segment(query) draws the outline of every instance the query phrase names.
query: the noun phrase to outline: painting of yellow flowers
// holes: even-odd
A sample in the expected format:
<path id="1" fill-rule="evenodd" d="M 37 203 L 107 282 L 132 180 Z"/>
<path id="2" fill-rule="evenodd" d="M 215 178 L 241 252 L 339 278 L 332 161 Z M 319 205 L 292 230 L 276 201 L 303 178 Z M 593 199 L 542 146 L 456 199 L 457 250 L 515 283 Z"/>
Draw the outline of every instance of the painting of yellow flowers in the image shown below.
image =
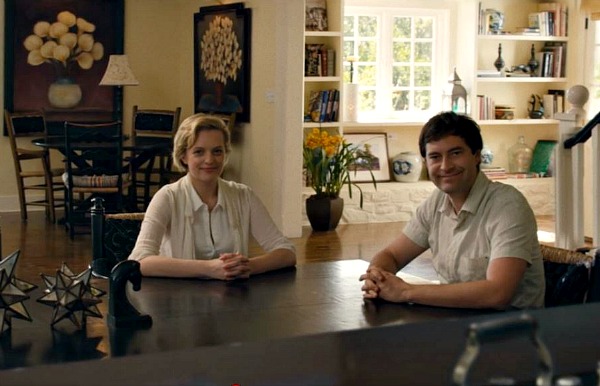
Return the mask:
<path id="1" fill-rule="evenodd" d="M 226 5 L 203 7 L 194 16 L 194 46 L 195 112 L 221 113 L 226 114 L 237 113 L 236 121 L 249 123 L 250 115 L 250 57 L 251 9 L 245 8 L 243 3 L 235 3 Z"/>
<path id="2" fill-rule="evenodd" d="M 5 91 L 5 108 L 11 111 L 44 110 L 48 121 L 56 122 L 59 127 L 66 120 L 94 122 L 111 120 L 115 109 L 114 88 L 98 86 L 106 68 L 110 54 L 123 52 L 123 0 L 5 0 L 5 13 L 8 32 L 5 37 L 6 62 Z"/>

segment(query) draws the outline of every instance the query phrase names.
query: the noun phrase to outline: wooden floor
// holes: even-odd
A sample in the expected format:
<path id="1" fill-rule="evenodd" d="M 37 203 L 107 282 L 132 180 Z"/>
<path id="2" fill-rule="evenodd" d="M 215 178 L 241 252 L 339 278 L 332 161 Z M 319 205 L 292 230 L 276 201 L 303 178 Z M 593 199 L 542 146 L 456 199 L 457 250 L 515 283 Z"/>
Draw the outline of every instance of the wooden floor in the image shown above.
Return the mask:
<path id="1" fill-rule="evenodd" d="M 18 212 L 0 213 L 1 248 L 2 258 L 19 248 L 21 252 L 16 269 L 16 278 L 40 284 L 40 273 L 53 275 L 64 262 L 75 272 L 80 272 L 86 269 L 91 259 L 91 235 L 77 235 L 74 240 L 70 240 L 64 226 L 50 223 L 45 220 L 43 212 L 34 211 L 29 213 L 29 221 L 22 223 Z M 368 260 L 379 250 L 390 242 L 403 229 L 404 223 L 377 223 L 368 224 L 339 225 L 335 231 L 323 232 L 312 232 L 310 227 L 303 227 L 302 237 L 290 239 L 296 247 L 299 264 L 316 261 L 350 259 L 361 259 Z M 554 222 L 551 216 L 538 218 L 538 228 L 553 233 Z M 258 252 L 256 246 L 251 246 L 249 255 L 254 255 Z"/>

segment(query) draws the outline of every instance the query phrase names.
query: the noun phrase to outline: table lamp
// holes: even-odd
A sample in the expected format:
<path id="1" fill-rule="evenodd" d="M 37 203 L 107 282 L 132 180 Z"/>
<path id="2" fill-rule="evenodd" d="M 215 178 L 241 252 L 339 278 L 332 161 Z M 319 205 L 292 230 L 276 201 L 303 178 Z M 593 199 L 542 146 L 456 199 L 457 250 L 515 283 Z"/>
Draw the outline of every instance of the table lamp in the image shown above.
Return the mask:
<path id="1" fill-rule="evenodd" d="M 99 85 L 104 86 L 117 86 L 116 91 L 116 103 L 115 120 L 118 120 L 122 122 L 122 102 L 123 98 L 122 91 L 122 86 L 135 85 L 139 85 L 138 81 L 135 77 L 131 69 L 126 55 L 110 55 L 108 65 Z"/>

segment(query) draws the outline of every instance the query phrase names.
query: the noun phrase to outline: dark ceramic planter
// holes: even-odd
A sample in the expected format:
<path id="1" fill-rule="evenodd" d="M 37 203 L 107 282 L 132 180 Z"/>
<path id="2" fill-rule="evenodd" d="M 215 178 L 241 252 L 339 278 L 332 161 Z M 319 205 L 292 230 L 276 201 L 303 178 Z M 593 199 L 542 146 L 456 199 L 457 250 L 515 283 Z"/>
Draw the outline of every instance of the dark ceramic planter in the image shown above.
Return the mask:
<path id="1" fill-rule="evenodd" d="M 338 197 L 334 198 L 323 196 L 311 195 L 306 201 L 306 211 L 310 224 L 314 231 L 326 231 L 333 230 L 337 227 L 342 215 L 344 202 L 342 198 Z"/>

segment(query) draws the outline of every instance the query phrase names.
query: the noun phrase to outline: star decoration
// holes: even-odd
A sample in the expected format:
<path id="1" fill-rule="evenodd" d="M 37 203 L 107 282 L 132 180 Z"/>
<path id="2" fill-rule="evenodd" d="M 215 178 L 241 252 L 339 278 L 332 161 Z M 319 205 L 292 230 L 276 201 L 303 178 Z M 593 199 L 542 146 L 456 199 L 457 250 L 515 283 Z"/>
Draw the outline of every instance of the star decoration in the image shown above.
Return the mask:
<path id="1" fill-rule="evenodd" d="M 70 319 L 78 329 L 86 326 L 86 317 L 94 317 L 103 318 L 96 305 L 102 301 L 98 298 L 107 292 L 91 286 L 90 281 L 93 272 L 90 268 L 78 274 L 73 273 L 65 263 L 54 277 L 42 274 L 42 277 L 47 287 L 46 294 L 37 300 L 41 303 L 55 308 L 51 324 L 52 326 L 64 319 Z"/>
<path id="2" fill-rule="evenodd" d="M 17 250 L 5 258 L 0 263 L 0 334 L 11 328 L 11 320 L 13 317 L 29 321 L 33 321 L 23 303 L 29 296 L 24 291 L 28 291 L 36 287 L 24 281 L 17 279 L 13 276 L 15 267 L 21 250 Z"/>

